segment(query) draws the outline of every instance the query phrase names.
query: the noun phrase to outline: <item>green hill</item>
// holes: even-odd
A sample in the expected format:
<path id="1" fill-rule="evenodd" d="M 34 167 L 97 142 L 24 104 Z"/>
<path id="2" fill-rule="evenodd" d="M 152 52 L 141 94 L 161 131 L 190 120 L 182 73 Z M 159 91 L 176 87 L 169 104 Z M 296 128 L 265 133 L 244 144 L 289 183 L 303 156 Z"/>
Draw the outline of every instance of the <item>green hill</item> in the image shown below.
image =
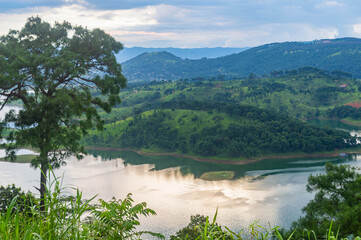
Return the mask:
<path id="1" fill-rule="evenodd" d="M 341 130 L 323 129 L 307 124 L 299 120 L 288 117 L 283 114 L 276 113 L 249 106 L 245 106 L 232 103 L 187 101 L 171 101 L 159 104 L 156 109 L 149 110 L 120 121 L 106 125 L 106 130 L 100 134 L 94 132 L 87 136 L 85 140 L 88 145 L 109 147 L 141 149 L 151 151 L 184 153 L 199 156 L 207 156 L 229 158 L 250 157 L 267 154 L 304 152 L 309 153 L 325 151 L 332 151 L 337 148 L 347 148 L 356 146 L 356 138 Z"/>
<path id="2" fill-rule="evenodd" d="M 207 101 L 218 101 L 249 105 L 273 111 L 277 111 L 292 117 L 305 118 L 319 116 L 326 116 L 325 112 L 329 109 L 359 100 L 361 96 L 359 89 L 361 89 L 361 83 L 355 79 L 349 78 L 347 73 L 337 72 L 327 72 L 319 69 L 311 68 L 302 68 L 295 70 L 291 70 L 287 72 L 278 71 L 273 73 L 271 77 L 259 78 L 251 78 L 223 81 L 210 80 L 178 81 L 170 82 L 166 81 L 162 81 L 146 83 L 131 84 L 119 95 L 122 99 L 122 103 L 115 108 L 110 115 L 103 115 L 107 122 L 112 122 L 132 116 L 151 109 L 157 108 L 157 104 L 166 101 L 178 100 Z M 155 106 L 145 109 L 142 107 L 150 103 Z"/>
<path id="3" fill-rule="evenodd" d="M 351 73 L 355 77 L 361 77 L 361 39 L 353 38 L 340 38 L 342 39 L 318 40 L 310 42 L 296 42 L 274 43 L 252 48 L 237 54 L 211 59 L 204 58 L 197 60 L 182 59 L 166 52 L 145 53 L 141 55 L 123 63 L 123 72 L 130 81 L 174 80 L 180 79 L 200 77 L 210 77 L 225 76 L 226 78 L 241 77 L 247 77 L 251 72 L 259 76 L 280 70 L 284 71 L 308 66 L 320 68 L 329 71 L 338 70 Z"/>
<path id="4" fill-rule="evenodd" d="M 123 102 L 114 108 L 111 114 L 101 113 L 107 122 L 105 131 L 100 133 L 95 131 L 85 138 L 84 143 L 89 146 L 138 149 L 153 152 L 169 152 L 196 156 L 226 159 L 240 159 L 263 155 L 326 152 L 355 146 L 356 140 L 346 132 L 319 128 L 305 123 L 295 118 L 304 118 L 322 116 L 327 117 L 335 107 L 359 100 L 361 96 L 361 84 L 347 73 L 338 71 L 329 72 L 315 68 L 306 67 L 295 70 L 273 72 L 271 77 L 257 78 L 253 76 L 243 79 L 218 81 L 210 80 L 155 81 L 147 83 L 132 83 L 119 94 Z"/>

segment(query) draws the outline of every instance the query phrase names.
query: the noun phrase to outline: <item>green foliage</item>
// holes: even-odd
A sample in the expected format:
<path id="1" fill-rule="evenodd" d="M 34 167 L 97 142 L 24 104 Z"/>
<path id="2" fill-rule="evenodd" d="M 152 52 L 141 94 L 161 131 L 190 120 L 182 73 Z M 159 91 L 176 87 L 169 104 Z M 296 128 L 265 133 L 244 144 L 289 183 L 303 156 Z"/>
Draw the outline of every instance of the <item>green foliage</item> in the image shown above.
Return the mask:
<path id="1" fill-rule="evenodd" d="M 139 225 L 139 216 L 144 216 L 155 215 L 154 211 L 146 207 L 145 203 L 137 204 L 133 206 L 133 201 L 129 195 L 123 200 L 113 200 L 109 202 L 101 200 L 99 205 L 95 205 L 91 204 L 95 197 L 89 200 L 84 200 L 81 192 L 76 189 L 76 195 L 67 197 L 63 195 L 64 189 L 58 179 L 50 183 L 46 189 L 45 214 L 36 206 L 30 206 L 27 208 L 19 208 L 16 196 L 7 206 L 7 210 L 0 213 L 0 239 L 8 240 L 13 239 L 22 239 L 26 240 L 39 239 L 82 239 L 86 240 L 97 239 L 137 239 L 144 234 L 150 234 L 156 238 L 165 239 L 161 234 L 145 231 L 141 232 L 137 232 L 135 227 Z"/>
<path id="2" fill-rule="evenodd" d="M 7 127 L 11 126 L 17 128 L 8 135 L 7 153 L 10 158 L 15 158 L 14 149 L 24 146 L 29 146 L 40 151 L 39 156 L 32 161 L 32 165 L 41 168 L 40 192 L 43 199 L 45 194 L 46 172 L 49 165 L 54 168 L 59 167 L 69 155 L 83 153 L 84 149 L 79 141 L 84 134 L 93 127 L 102 128 L 103 122 L 96 108 L 100 108 L 109 113 L 112 106 L 120 102 L 119 95 L 120 89 L 125 87 L 126 80 L 121 73 L 121 68 L 114 55 L 122 49 L 122 44 L 100 29 L 89 30 L 80 26 L 72 26 L 69 22 L 57 23 L 53 26 L 37 17 L 31 17 L 20 31 L 11 30 L 8 34 L 0 37 L 0 95 L 4 100 L 1 109 L 10 101 L 22 101 L 22 108 L 17 115 L 13 110 L 8 113 L 1 125 Z M 98 91 L 102 96 L 93 96 L 91 89 Z M 62 151 L 57 150 L 62 147 Z"/>
<path id="3" fill-rule="evenodd" d="M 280 71 L 270 77 L 257 78 L 253 80 L 245 79 L 239 79 L 218 81 L 213 79 L 205 80 L 198 80 L 192 79 L 170 82 L 165 81 L 145 83 L 131 84 L 126 89 L 121 92 L 122 104 L 117 106 L 116 112 L 109 116 L 104 116 L 108 122 L 112 122 L 126 118 L 140 112 L 137 110 L 144 105 L 151 103 L 155 106 L 164 101 L 181 100 L 185 101 L 189 100 L 196 101 L 216 101 L 242 104 L 243 105 L 250 105 L 273 111 L 278 111 L 293 117 L 302 118 L 326 116 L 325 112 L 330 108 L 352 102 L 357 101 L 361 95 L 359 89 L 360 83 L 354 79 L 342 77 L 338 77 L 329 72 L 318 69 L 301 68 L 296 70 L 284 72 Z M 160 98 L 152 98 L 156 93 L 160 93 Z M 341 87 L 339 86 L 346 83 L 347 87 Z M 131 106 L 136 109 L 132 112 L 130 110 Z"/>
<path id="4" fill-rule="evenodd" d="M 108 202 L 100 199 L 98 204 L 91 204 L 95 197 L 89 200 L 83 200 L 82 193 L 77 190 L 75 196 L 63 196 L 64 190 L 59 179 L 56 179 L 48 184 L 45 204 L 46 210 L 45 214 L 35 205 L 30 205 L 26 208 L 18 208 L 17 196 L 8 204 L 5 211 L 0 213 L 0 239 L 8 240 L 13 239 L 90 239 L 141 239 L 144 234 L 149 234 L 155 238 L 164 239 L 162 234 L 145 231 L 137 231 L 136 227 L 140 225 L 139 217 L 147 217 L 156 213 L 147 207 L 145 203 L 135 204 L 129 193 L 124 200 L 113 199 Z M 196 240 L 240 240 L 244 239 L 261 240 L 285 240 L 300 239 L 315 240 L 319 239 L 336 240 L 361 239 L 360 237 L 352 238 L 342 238 L 346 235 L 357 235 L 357 228 L 355 232 L 346 225 L 351 223 L 346 221 L 341 227 L 337 218 L 335 223 L 324 222 L 324 229 L 319 225 L 313 225 L 308 231 L 301 226 L 292 232 L 288 233 L 278 227 L 264 227 L 255 222 L 247 228 L 242 230 L 237 233 L 226 227 L 222 227 L 216 223 L 218 210 L 212 220 L 207 217 L 200 215 L 191 216 L 191 220 L 189 224 L 170 237 L 171 240 L 183 239 Z M 337 167 L 331 165 L 327 166 L 327 176 L 318 176 L 310 177 L 309 187 L 316 185 L 329 185 L 334 193 L 342 185 L 352 184 L 344 188 L 354 191 L 359 190 L 359 185 L 351 183 L 355 177 L 360 178 L 359 174 L 355 174 L 354 169 L 343 166 Z M 358 197 L 348 193 L 346 195 L 359 202 Z M 339 174 L 346 175 L 344 182 Z M 328 183 L 330 176 L 336 180 Z M 360 213 L 355 212 L 351 219 Z M 356 223 L 352 226 L 361 225 Z M 321 205 L 326 203 L 321 201 Z"/>
<path id="5" fill-rule="evenodd" d="M 314 68 L 308 67 L 290 71 L 278 71 L 273 73 L 271 77 L 225 81 L 194 79 L 169 82 L 165 81 L 142 84 L 138 83 L 129 85 L 121 94 L 123 101 L 107 119 L 106 131 L 100 134 L 93 132 L 86 139 L 86 145 L 97 145 L 122 148 L 134 148 L 151 151 L 163 151 L 184 153 L 201 156 L 218 156 L 222 158 L 230 158 L 249 157 L 266 154 L 297 152 L 318 152 L 329 151 L 355 145 L 355 139 L 338 132 L 308 126 L 286 116 L 302 118 L 326 116 L 327 108 L 357 100 L 360 94 L 356 87 L 360 84 L 346 74 L 329 72 Z M 267 109 L 261 117 L 261 110 L 238 105 L 249 105 L 263 109 Z M 155 95 L 159 92 L 160 98 L 149 101 L 145 99 Z M 341 88 L 339 84 L 346 84 L 347 88 Z M 349 139 L 345 145 L 341 138 Z"/>
<path id="6" fill-rule="evenodd" d="M 328 116 L 334 118 L 339 118 L 341 119 L 346 118 L 350 118 L 358 120 L 361 120 L 361 108 L 357 108 L 350 106 L 346 105 L 344 106 L 339 106 L 332 109 L 327 112 Z"/>
<path id="7" fill-rule="evenodd" d="M 136 231 L 136 227 L 140 225 L 139 216 L 147 216 L 157 214 L 151 209 L 147 208 L 145 202 L 140 203 L 133 206 L 133 200 L 130 193 L 124 200 L 120 200 L 112 199 L 111 201 L 107 202 L 101 199 L 99 200 L 100 204 L 91 212 L 94 217 L 94 221 L 91 223 L 94 228 L 98 238 L 123 239 L 139 239 L 141 235 L 146 233 L 159 238 L 165 238 L 160 234 L 156 234 L 148 231 L 138 232 Z"/>
<path id="8" fill-rule="evenodd" d="M 196 239 L 199 234 L 200 236 L 200 229 L 196 227 L 201 225 L 204 226 L 207 220 L 207 219 L 205 216 L 197 214 L 198 215 L 191 216 L 190 219 L 190 223 L 185 227 L 179 230 L 176 234 L 177 235 L 172 235 L 170 236 L 170 240 L 185 239 Z"/>
<path id="9" fill-rule="evenodd" d="M 15 161 L 19 163 L 30 163 L 34 160 L 33 159 L 37 157 L 36 155 L 32 154 L 26 154 L 24 155 L 19 155 L 17 156 Z M 2 158 L 0 158 L 0 161 L 10 161 L 12 160 L 5 157 Z"/>
<path id="10" fill-rule="evenodd" d="M 36 201 L 34 197 L 30 192 L 26 193 L 25 193 L 19 188 L 15 187 L 14 183 L 13 185 L 8 185 L 7 187 L 1 186 L 0 187 L 0 212 L 2 213 L 7 212 L 8 208 L 12 200 L 14 205 L 14 207 L 13 205 L 14 210 L 22 211 L 24 212 L 28 211 L 28 207 L 29 208 L 36 205 Z"/>
<path id="11" fill-rule="evenodd" d="M 84 139 L 88 145 L 157 150 L 172 152 L 188 153 L 200 156 L 223 156 L 233 158 L 256 156 L 262 154 L 296 152 L 304 152 L 308 153 L 326 151 L 331 151 L 337 148 L 344 148 L 357 146 L 356 138 L 343 131 L 328 129 L 322 129 L 288 117 L 284 115 L 249 106 L 244 106 L 232 103 L 185 101 L 172 101 L 162 103 L 156 106 L 161 110 L 151 110 L 115 124 L 109 124 L 106 131 L 100 135 L 92 133 Z M 153 104 L 143 107 L 143 111 L 153 108 Z"/>
<path id="12" fill-rule="evenodd" d="M 333 231 L 332 222 L 328 225 L 328 227 L 319 238 L 313 230 L 296 231 L 297 229 L 292 232 L 288 233 L 278 227 L 273 227 L 269 226 L 268 228 L 259 225 L 257 221 L 252 223 L 247 229 L 243 229 L 237 233 L 234 232 L 226 227 L 223 228 L 216 223 L 217 211 L 211 224 L 209 221 L 209 217 L 205 217 L 200 215 L 191 216 L 191 221 L 187 226 L 179 230 L 176 234 L 171 236 L 169 240 L 227 240 L 225 239 L 234 240 L 294 240 L 315 240 L 319 239 L 336 240 L 347 240 L 352 239 L 357 240 L 361 240 L 361 237 L 349 238 L 340 238 L 338 230 L 335 235 Z"/>
<path id="13" fill-rule="evenodd" d="M 141 115 L 128 123 L 128 128 L 126 128 L 124 133 L 120 136 L 121 146 L 128 147 L 132 147 L 136 146 L 141 147 L 148 148 L 151 146 L 157 146 L 158 148 L 170 150 L 175 150 L 178 143 L 174 140 L 179 138 L 178 130 L 165 122 L 166 119 L 170 117 L 170 115 L 161 111 L 154 111 L 153 113 L 143 118 Z"/>
<path id="14" fill-rule="evenodd" d="M 328 228 L 330 220 L 331 222 L 332 220 L 339 230 L 341 236 L 346 236 L 352 234 L 357 235 L 361 235 L 361 203 L 360 205 L 361 195 L 360 191 L 361 187 L 361 174 L 356 171 L 359 169 L 345 165 L 341 165 L 339 166 L 328 163 L 326 166 L 326 174 L 311 175 L 308 180 L 307 190 L 310 192 L 316 192 L 314 199 L 303 209 L 305 216 L 301 217 L 293 226 L 301 229 L 305 228 L 310 229 L 314 229 L 317 236 L 322 235 Z"/>
<path id="15" fill-rule="evenodd" d="M 191 216 L 189 224 L 185 227 L 181 229 L 174 235 L 170 236 L 170 240 L 190 240 L 195 239 L 199 240 L 204 239 L 204 240 L 209 239 L 233 239 L 232 235 L 228 232 L 223 230 L 216 222 L 217 212 L 216 213 L 211 224 L 209 221 L 209 218 L 202 215 Z"/>

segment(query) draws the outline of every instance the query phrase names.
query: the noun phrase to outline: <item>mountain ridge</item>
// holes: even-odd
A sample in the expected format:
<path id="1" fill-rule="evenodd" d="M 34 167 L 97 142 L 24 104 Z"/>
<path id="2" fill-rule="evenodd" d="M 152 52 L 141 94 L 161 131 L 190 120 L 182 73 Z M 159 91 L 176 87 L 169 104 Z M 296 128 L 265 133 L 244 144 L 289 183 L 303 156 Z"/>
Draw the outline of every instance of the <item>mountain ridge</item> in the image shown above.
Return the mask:
<path id="1" fill-rule="evenodd" d="M 338 39 L 324 39 L 307 42 L 294 42 L 272 43 L 248 49 L 239 53 L 211 59 L 206 58 L 195 60 L 178 58 L 172 54 L 165 54 L 164 52 L 152 53 L 145 53 L 123 63 L 123 74 L 131 81 L 175 80 L 180 79 L 202 77 L 215 77 L 221 75 L 229 78 L 240 77 L 246 77 L 251 73 L 262 75 L 269 74 L 274 71 L 284 71 L 307 66 L 315 67 L 330 71 L 338 70 L 351 73 L 355 77 L 361 77 L 361 39 L 355 38 L 340 38 Z"/>
<path id="2" fill-rule="evenodd" d="M 214 58 L 241 52 L 242 51 L 249 49 L 248 47 L 238 48 L 223 47 L 199 48 L 175 48 L 171 47 L 165 48 L 156 48 L 134 47 L 126 48 L 119 52 L 116 56 L 118 62 L 122 63 L 133 58 L 138 56 L 144 53 L 157 52 L 167 51 L 168 52 L 183 59 L 193 59 L 210 58 Z"/>

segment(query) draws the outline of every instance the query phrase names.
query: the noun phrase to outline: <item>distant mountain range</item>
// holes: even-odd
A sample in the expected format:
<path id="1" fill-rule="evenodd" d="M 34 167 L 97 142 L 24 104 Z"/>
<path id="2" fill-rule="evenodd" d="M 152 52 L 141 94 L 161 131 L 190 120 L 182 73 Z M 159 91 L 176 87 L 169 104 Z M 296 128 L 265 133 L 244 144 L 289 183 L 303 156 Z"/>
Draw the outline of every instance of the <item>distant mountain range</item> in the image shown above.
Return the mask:
<path id="1" fill-rule="evenodd" d="M 211 58 L 215 58 L 232 54 L 241 52 L 250 48 L 244 47 L 246 48 L 225 48 L 221 47 L 209 48 L 152 48 L 134 47 L 129 48 L 125 48 L 116 55 L 118 62 L 122 63 L 144 53 L 157 52 L 161 52 L 165 51 L 184 59 L 192 59 Z"/>
<path id="2" fill-rule="evenodd" d="M 283 71 L 308 66 L 320 68 L 329 71 L 337 70 L 351 73 L 355 77 L 361 77 L 361 39 L 355 38 L 342 38 L 338 39 L 331 39 L 317 40 L 309 42 L 294 42 L 274 43 L 248 49 L 239 53 L 212 59 L 204 58 L 196 60 L 188 59 L 183 59 L 168 52 L 168 51 L 144 53 L 127 61 L 122 64 L 123 72 L 129 81 L 177 80 L 180 79 L 200 77 L 214 77 L 222 75 L 228 78 L 237 77 L 245 77 L 252 73 L 259 75 L 269 74 L 274 71 Z"/>

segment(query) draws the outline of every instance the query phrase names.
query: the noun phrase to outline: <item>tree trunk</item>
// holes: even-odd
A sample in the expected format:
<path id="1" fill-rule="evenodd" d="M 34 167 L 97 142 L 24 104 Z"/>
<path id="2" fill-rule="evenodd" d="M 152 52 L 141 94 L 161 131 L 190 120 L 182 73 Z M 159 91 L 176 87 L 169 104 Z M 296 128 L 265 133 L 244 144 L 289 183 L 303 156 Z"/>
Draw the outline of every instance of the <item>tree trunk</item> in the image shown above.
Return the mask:
<path id="1" fill-rule="evenodd" d="M 42 162 L 41 164 L 41 168 L 40 185 L 40 210 L 41 212 L 45 212 L 45 204 L 46 192 L 47 174 L 47 170 L 48 168 L 47 163 Z"/>

